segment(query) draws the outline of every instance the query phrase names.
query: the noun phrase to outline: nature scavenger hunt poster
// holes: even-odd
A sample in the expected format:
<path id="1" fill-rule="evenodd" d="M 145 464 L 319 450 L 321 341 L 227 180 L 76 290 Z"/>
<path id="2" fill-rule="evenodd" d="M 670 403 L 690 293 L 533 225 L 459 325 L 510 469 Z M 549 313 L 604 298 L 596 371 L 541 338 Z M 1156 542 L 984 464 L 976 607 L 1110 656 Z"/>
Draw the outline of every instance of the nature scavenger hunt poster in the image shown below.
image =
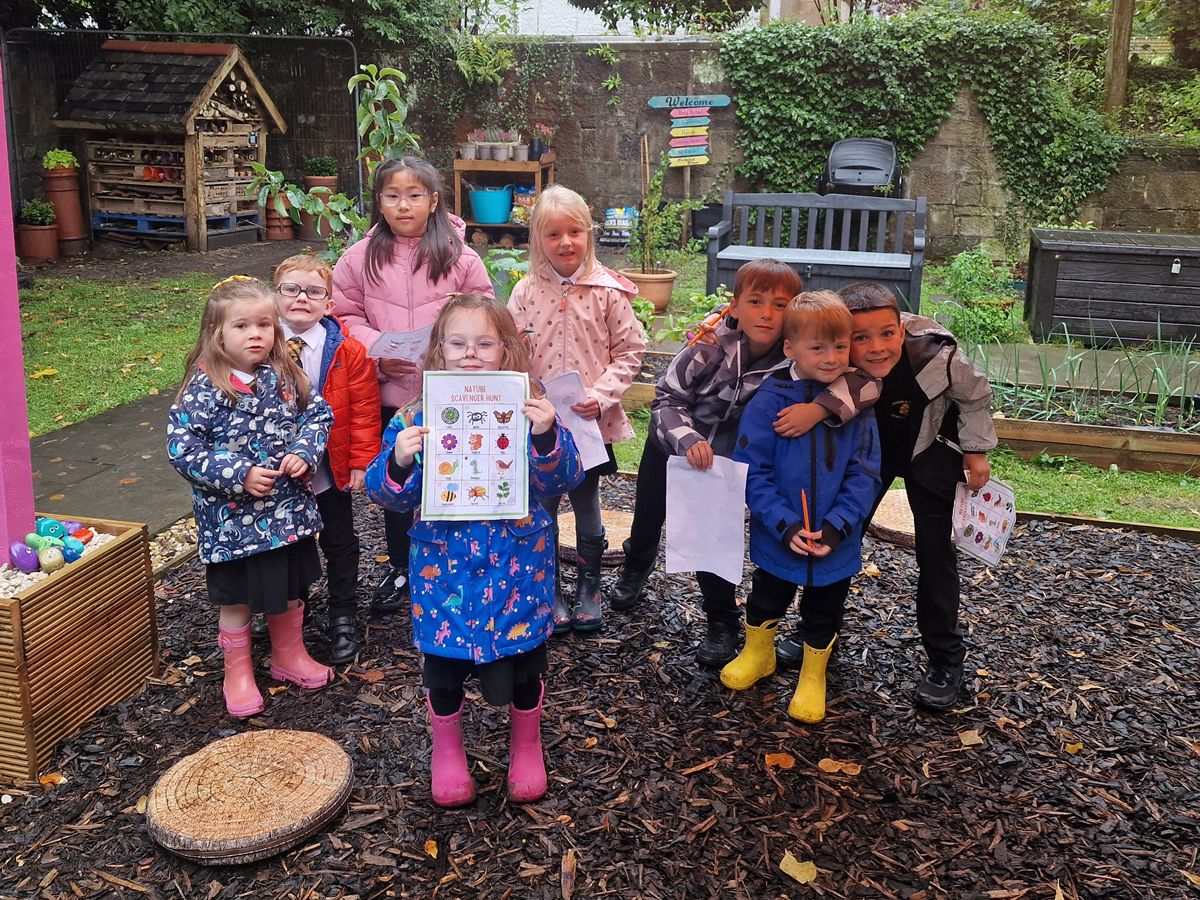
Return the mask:
<path id="1" fill-rule="evenodd" d="M 527 454 L 528 422 L 522 409 L 529 390 L 528 375 L 520 372 L 425 371 L 423 377 L 423 419 L 430 432 L 426 437 L 423 470 L 421 516 L 426 520 L 520 519 L 528 514 L 529 503 Z"/>

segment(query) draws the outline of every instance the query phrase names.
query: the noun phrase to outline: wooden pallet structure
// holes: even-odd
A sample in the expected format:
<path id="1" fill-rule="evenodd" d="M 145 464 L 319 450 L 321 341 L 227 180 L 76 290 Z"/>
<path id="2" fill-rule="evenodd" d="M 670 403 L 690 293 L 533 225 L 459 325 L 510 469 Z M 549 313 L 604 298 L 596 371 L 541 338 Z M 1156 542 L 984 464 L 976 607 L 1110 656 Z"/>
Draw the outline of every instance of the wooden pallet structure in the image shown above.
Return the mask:
<path id="1" fill-rule="evenodd" d="M 255 199 L 245 196 L 253 162 L 265 163 L 268 131 L 286 132 L 286 123 L 239 48 L 235 45 L 109 40 L 76 80 L 54 121 L 59 128 L 85 133 L 84 152 L 90 216 L 95 237 L 156 246 L 186 242 L 188 249 L 200 251 L 259 240 L 264 214 Z"/>

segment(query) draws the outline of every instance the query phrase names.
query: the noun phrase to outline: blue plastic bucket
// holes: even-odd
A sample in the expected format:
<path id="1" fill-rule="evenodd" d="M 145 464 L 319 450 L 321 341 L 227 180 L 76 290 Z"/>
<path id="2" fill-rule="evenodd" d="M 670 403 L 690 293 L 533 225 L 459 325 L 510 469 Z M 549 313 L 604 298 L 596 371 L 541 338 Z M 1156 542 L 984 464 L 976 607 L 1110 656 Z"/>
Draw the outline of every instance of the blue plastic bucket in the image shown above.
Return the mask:
<path id="1" fill-rule="evenodd" d="M 511 214 L 513 203 L 513 187 L 509 185 L 502 188 L 473 190 L 469 192 L 469 200 L 474 221 L 481 224 L 500 224 L 508 222 Z"/>

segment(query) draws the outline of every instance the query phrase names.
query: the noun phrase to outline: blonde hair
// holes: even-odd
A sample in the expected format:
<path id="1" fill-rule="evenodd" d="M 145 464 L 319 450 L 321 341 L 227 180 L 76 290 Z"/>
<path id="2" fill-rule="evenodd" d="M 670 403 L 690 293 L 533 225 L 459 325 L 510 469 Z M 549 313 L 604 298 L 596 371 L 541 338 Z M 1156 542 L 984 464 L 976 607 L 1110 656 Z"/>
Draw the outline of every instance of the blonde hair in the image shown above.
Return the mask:
<path id="1" fill-rule="evenodd" d="M 504 347 L 497 368 L 501 370 L 532 373 L 532 366 L 527 347 L 518 332 L 515 322 L 506 307 L 499 300 L 477 292 L 466 292 L 451 295 L 450 299 L 441 309 L 433 325 L 427 351 L 424 358 L 423 368 L 431 371 L 445 371 L 446 362 L 442 346 L 450 316 L 460 310 L 478 309 L 484 310 Z M 411 422 L 411 414 L 421 409 L 422 399 L 419 394 L 405 409 Z M 532 397 L 540 397 L 544 394 L 536 381 L 530 381 L 530 392 Z"/>
<path id="2" fill-rule="evenodd" d="M 275 269 L 273 275 L 273 283 L 277 286 L 281 283 L 283 276 L 290 272 L 306 272 L 318 274 L 324 281 L 327 290 L 332 294 L 332 287 L 333 271 L 327 263 L 320 259 L 309 254 L 297 254 L 284 259 Z"/>
<path id="3" fill-rule="evenodd" d="M 180 398 L 196 370 L 203 370 L 213 385 L 232 402 L 237 402 L 238 396 L 232 385 L 233 364 L 222 343 L 221 330 L 232 306 L 239 301 L 266 303 L 273 325 L 273 344 L 265 363 L 271 366 L 280 381 L 282 395 L 294 397 L 299 411 L 307 407 L 310 391 L 307 377 L 288 352 L 271 291 L 262 282 L 248 276 L 236 275 L 217 283 L 210 292 L 203 313 L 197 342 L 186 358 L 184 377 L 179 393 Z"/>
<path id="4" fill-rule="evenodd" d="M 579 194 L 561 185 L 552 185 L 542 191 L 531 211 L 529 248 L 531 268 L 537 268 L 548 261 L 543 234 L 547 220 L 557 215 L 565 215 L 588 232 L 588 242 L 583 264 L 585 272 L 590 272 L 596 264 L 594 227 L 586 202 Z"/>
<path id="5" fill-rule="evenodd" d="M 802 292 L 794 297 L 784 311 L 783 336 L 791 342 L 807 337 L 819 340 L 849 339 L 853 330 L 853 318 L 842 298 L 832 290 Z"/>

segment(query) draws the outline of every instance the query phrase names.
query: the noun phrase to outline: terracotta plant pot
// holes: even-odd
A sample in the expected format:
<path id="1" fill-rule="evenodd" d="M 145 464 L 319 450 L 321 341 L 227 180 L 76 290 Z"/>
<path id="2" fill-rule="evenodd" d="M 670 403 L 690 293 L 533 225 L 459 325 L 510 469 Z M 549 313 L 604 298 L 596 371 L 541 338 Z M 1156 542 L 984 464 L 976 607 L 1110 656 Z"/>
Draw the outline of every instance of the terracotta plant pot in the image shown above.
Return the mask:
<path id="1" fill-rule="evenodd" d="M 291 240 L 295 238 L 295 225 L 289 215 L 280 215 L 275 207 L 275 199 L 271 198 L 268 202 L 266 208 L 266 240 Z M 290 209 L 290 203 L 285 197 L 282 202 L 285 209 Z"/>
<path id="2" fill-rule="evenodd" d="M 45 198 L 55 207 L 59 252 L 63 255 L 74 255 L 86 252 L 89 241 L 84 221 L 79 190 L 79 175 L 76 166 L 51 168 L 43 171 L 43 191 Z"/>
<path id="3" fill-rule="evenodd" d="M 50 262 L 57 260 L 59 255 L 58 228 L 56 224 L 43 226 L 22 224 L 19 227 L 19 253 L 21 260 L 27 264 Z"/>
<path id="4" fill-rule="evenodd" d="M 310 213 L 300 212 L 300 228 L 299 237 L 303 240 L 326 240 L 331 232 L 327 221 L 318 219 Z M 328 188 L 331 194 L 337 192 L 338 186 L 338 176 L 304 176 L 303 185 L 306 191 L 319 187 Z"/>
<path id="5" fill-rule="evenodd" d="M 670 270 L 653 269 L 643 272 L 639 267 L 630 269 L 621 269 L 620 273 L 626 277 L 638 287 L 639 295 L 653 304 L 656 313 L 663 313 L 669 306 L 674 283 L 677 277 L 677 272 Z"/>

